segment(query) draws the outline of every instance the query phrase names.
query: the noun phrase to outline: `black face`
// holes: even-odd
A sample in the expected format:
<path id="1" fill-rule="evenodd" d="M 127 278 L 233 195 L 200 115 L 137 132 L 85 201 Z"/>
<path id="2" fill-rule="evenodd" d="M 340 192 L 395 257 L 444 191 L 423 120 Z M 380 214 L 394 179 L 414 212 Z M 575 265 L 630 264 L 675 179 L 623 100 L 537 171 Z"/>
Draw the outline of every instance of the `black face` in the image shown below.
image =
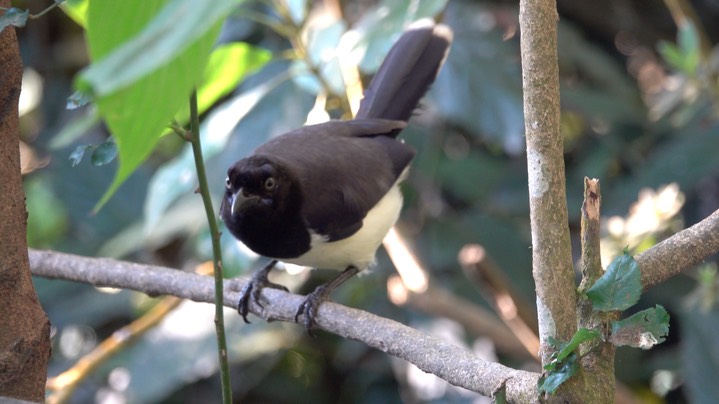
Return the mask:
<path id="1" fill-rule="evenodd" d="M 236 162 L 228 171 L 228 175 L 226 179 L 226 189 L 221 208 L 221 214 L 223 219 L 228 225 L 242 219 L 245 215 L 260 216 L 269 215 L 276 209 L 282 180 L 279 171 L 273 163 L 265 159 L 259 159 L 252 157 Z"/>
<path id="2" fill-rule="evenodd" d="M 297 257 L 308 249 L 310 239 L 301 215 L 302 194 L 292 177 L 278 164 L 263 156 L 252 156 L 236 162 L 228 171 L 225 194 L 220 209 L 220 214 L 227 228 L 233 235 L 258 254 L 275 258 Z"/>

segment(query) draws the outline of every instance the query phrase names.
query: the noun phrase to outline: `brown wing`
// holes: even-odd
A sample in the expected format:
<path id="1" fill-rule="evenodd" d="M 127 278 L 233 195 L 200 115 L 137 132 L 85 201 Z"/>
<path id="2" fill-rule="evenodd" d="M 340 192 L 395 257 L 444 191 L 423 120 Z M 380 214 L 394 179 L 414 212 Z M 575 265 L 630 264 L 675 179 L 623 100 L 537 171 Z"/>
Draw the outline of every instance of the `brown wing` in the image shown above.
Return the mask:
<path id="1" fill-rule="evenodd" d="M 332 121 L 317 125 L 303 127 L 269 141 L 256 150 L 255 155 L 269 155 L 286 165 L 297 177 L 302 187 L 302 213 L 309 227 L 316 232 L 326 236 L 332 241 L 349 237 L 359 229 L 366 214 L 394 184 L 416 154 L 411 147 L 395 139 L 395 134 L 405 126 L 405 122 L 375 119 L 362 119 L 351 121 Z"/>

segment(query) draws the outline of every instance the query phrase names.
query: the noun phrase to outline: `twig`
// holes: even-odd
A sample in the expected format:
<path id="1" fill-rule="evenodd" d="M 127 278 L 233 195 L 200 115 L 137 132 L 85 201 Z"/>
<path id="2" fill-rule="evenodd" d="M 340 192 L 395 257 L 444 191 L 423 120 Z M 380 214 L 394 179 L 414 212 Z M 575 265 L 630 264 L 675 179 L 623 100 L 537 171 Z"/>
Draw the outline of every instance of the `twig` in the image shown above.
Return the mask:
<path id="1" fill-rule="evenodd" d="M 499 364 L 478 359 L 472 353 L 389 319 L 327 301 L 319 309 L 317 323 L 320 328 L 345 338 L 361 341 L 367 345 L 412 363 L 422 370 L 436 375 L 450 383 L 487 396 L 506 379 L 509 402 L 534 402 L 538 374 L 509 368 Z M 213 281 L 208 277 L 169 268 L 132 263 L 103 258 L 90 258 L 49 251 L 29 250 L 30 265 L 34 275 L 57 279 L 62 279 L 86 283 L 98 286 L 109 286 L 139 291 L 152 296 L 161 295 L 171 295 L 199 302 L 214 302 Z M 304 297 L 269 288 L 262 291 L 263 309 L 252 303 L 250 311 L 266 319 L 294 322 L 295 312 Z M 237 292 L 244 284 L 245 280 L 234 280 L 224 291 L 224 300 L 229 307 L 234 307 L 233 302 L 237 301 Z"/>
<path id="2" fill-rule="evenodd" d="M 195 89 L 190 96 L 190 140 L 192 147 L 200 191 L 205 209 L 211 237 L 213 253 L 215 297 L 215 321 L 223 400 L 224 404 L 230 404 L 232 400 L 232 389 L 231 389 L 223 310 L 223 282 L 222 255 L 220 241 L 220 235 L 214 210 L 206 174 L 202 152 L 199 130 L 199 117 L 197 101 L 197 94 Z"/>
<path id="3" fill-rule="evenodd" d="M 40 12 L 36 14 L 28 14 L 27 18 L 30 19 L 38 19 L 40 18 L 51 11 L 55 8 L 59 6 L 65 0 L 60 0 L 62 1 L 57 1 L 53 2 L 53 4 L 49 6 Z M 10 8 L 0 7 L 0 11 L 4 11 L 6 12 L 10 10 Z"/>
<path id="4" fill-rule="evenodd" d="M 580 233 L 582 257 L 581 264 L 582 279 L 579 289 L 580 293 L 591 287 L 603 274 L 600 250 L 600 219 L 601 197 L 599 180 L 584 178 L 584 199 L 581 211 L 581 226 Z M 582 365 L 587 385 L 592 387 L 591 398 L 597 402 L 613 402 L 616 396 L 615 385 L 614 361 L 616 348 L 609 342 L 600 341 L 595 345 L 583 346 L 580 352 Z M 591 302 L 587 299 L 579 299 L 577 311 L 578 326 L 589 329 L 604 330 L 610 320 L 618 320 L 618 313 L 606 313 L 593 311 Z"/>

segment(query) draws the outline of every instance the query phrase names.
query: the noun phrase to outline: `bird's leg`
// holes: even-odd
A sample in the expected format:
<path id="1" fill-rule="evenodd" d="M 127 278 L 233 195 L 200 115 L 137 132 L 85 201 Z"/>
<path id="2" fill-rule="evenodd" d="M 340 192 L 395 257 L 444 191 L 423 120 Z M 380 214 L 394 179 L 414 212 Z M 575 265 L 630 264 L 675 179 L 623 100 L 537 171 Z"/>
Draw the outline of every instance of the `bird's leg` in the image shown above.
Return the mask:
<path id="1" fill-rule="evenodd" d="M 305 299 L 300 305 L 295 316 L 295 322 L 299 322 L 299 318 L 304 312 L 304 324 L 309 334 L 312 336 L 312 329 L 316 323 L 315 318 L 317 315 L 319 307 L 324 301 L 328 300 L 331 292 L 343 283 L 358 273 L 359 269 L 353 266 L 349 266 L 335 278 L 324 284 L 317 287 L 314 291 L 307 295 Z"/>
<path id="2" fill-rule="evenodd" d="M 255 273 L 251 279 L 247 282 L 239 292 L 238 306 L 238 312 L 246 323 L 250 323 L 247 318 L 249 312 L 250 300 L 254 301 L 259 306 L 263 308 L 264 307 L 260 301 L 260 294 L 262 289 L 267 287 L 282 290 L 289 292 L 287 288 L 281 285 L 268 281 L 268 274 L 278 262 L 277 260 L 272 260 L 264 267 Z"/>

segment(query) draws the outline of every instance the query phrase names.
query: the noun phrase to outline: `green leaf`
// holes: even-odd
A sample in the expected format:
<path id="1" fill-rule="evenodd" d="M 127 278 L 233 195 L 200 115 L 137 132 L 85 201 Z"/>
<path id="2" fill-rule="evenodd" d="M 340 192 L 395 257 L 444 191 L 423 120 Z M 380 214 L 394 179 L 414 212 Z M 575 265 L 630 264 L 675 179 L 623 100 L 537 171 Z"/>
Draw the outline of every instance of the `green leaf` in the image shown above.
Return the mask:
<path id="1" fill-rule="evenodd" d="M 657 45 L 657 49 L 666 63 L 670 65 L 673 69 L 678 70 L 683 70 L 684 66 L 683 56 L 679 48 L 674 44 L 670 42 L 661 40 Z"/>
<path id="2" fill-rule="evenodd" d="M 696 74 L 699 64 L 701 55 L 699 34 L 694 25 L 690 21 L 686 21 L 678 25 L 677 44 L 664 41 L 659 42 L 657 48 L 665 61 L 674 69 L 682 72 L 690 76 Z"/>
<path id="3" fill-rule="evenodd" d="M 77 86 L 99 97 L 113 94 L 169 64 L 180 63 L 178 59 L 183 53 L 200 39 L 211 39 L 210 46 L 216 37 L 218 25 L 238 2 L 232 1 L 208 3 L 189 0 L 172 0 L 150 2 L 134 0 L 119 2 L 97 2 L 102 4 L 111 3 L 111 5 L 95 6 L 95 2 L 90 4 L 88 29 L 91 53 L 96 62 L 82 72 L 76 82 Z M 134 34 L 138 31 L 127 26 L 109 36 L 110 27 L 99 23 L 113 19 L 125 23 L 129 21 L 125 16 L 149 23 L 139 25 L 134 21 L 128 25 L 143 29 L 135 36 L 122 34 Z M 93 36 L 99 31 L 98 39 L 93 42 Z M 118 37 L 131 40 L 117 42 Z M 155 13 L 163 2 L 165 6 Z M 179 66 L 186 69 L 191 66 Z M 97 9 L 103 15 L 98 15 Z M 107 44 L 113 45 L 108 49 Z"/>
<path id="4" fill-rule="evenodd" d="M 572 353 L 565 359 L 567 360 L 563 362 L 554 370 L 549 372 L 541 377 L 538 382 L 538 388 L 540 393 L 544 392 L 552 394 L 566 381 L 577 372 L 579 367 L 576 354 Z"/>
<path id="5" fill-rule="evenodd" d="M 87 23 L 87 12 L 89 0 L 66 0 L 60 4 L 60 8 L 72 19 L 79 25 L 86 29 Z"/>
<path id="6" fill-rule="evenodd" d="M 198 105 L 200 112 L 204 111 L 222 97 L 231 92 L 244 77 L 258 69 L 270 61 L 272 54 L 268 50 L 256 47 L 246 43 L 228 43 L 214 49 L 207 64 L 201 86 L 198 90 Z"/>
<path id="7" fill-rule="evenodd" d="M 592 303 L 594 310 L 601 311 L 610 311 L 625 310 L 634 305 L 638 301 L 642 291 L 640 268 L 634 258 L 625 251 L 624 253 L 613 260 L 602 277 L 596 281 L 594 285 L 587 291 L 587 296 Z"/>
<path id="8" fill-rule="evenodd" d="M 683 62 L 684 72 L 691 75 L 695 74 L 699 64 L 700 56 L 700 43 L 699 34 L 695 26 L 689 20 L 685 20 L 683 23 L 679 24 L 677 36 L 677 42 L 683 56 L 684 60 Z"/>
<path id="9" fill-rule="evenodd" d="M 0 16 L 0 32 L 4 29 L 9 26 L 20 27 L 24 27 L 26 23 L 29 13 L 27 10 L 21 10 L 17 8 L 10 8 L 4 12 L 4 14 Z"/>
<path id="10" fill-rule="evenodd" d="M 649 349 L 655 345 L 664 342 L 669 330 L 669 314 L 662 306 L 658 305 L 654 308 L 643 310 L 623 320 L 611 322 L 611 334 L 610 341 L 616 346 L 628 346 L 645 349 Z"/>
<path id="11" fill-rule="evenodd" d="M 224 17 L 238 2 L 197 2 L 189 0 L 145 1 L 141 0 L 127 0 L 122 2 L 102 1 L 90 2 L 88 10 L 88 38 L 90 53 L 94 62 L 76 78 L 76 87 L 93 94 L 100 114 L 109 126 L 118 147 L 119 167 L 113 182 L 96 206 L 96 211 L 106 202 L 123 182 L 149 155 L 162 134 L 167 124 L 187 101 L 192 89 L 199 81 L 222 23 Z"/>
<path id="12" fill-rule="evenodd" d="M 556 355 L 556 360 L 560 362 L 570 355 L 581 343 L 600 337 L 600 333 L 595 330 L 591 330 L 584 328 L 580 328 L 574 335 L 568 343 L 564 344 Z"/>
<path id="13" fill-rule="evenodd" d="M 93 153 L 91 159 L 93 165 L 98 166 L 102 166 L 108 164 L 116 158 L 118 151 L 115 143 L 112 139 L 108 139 L 108 140 L 97 147 Z"/>

